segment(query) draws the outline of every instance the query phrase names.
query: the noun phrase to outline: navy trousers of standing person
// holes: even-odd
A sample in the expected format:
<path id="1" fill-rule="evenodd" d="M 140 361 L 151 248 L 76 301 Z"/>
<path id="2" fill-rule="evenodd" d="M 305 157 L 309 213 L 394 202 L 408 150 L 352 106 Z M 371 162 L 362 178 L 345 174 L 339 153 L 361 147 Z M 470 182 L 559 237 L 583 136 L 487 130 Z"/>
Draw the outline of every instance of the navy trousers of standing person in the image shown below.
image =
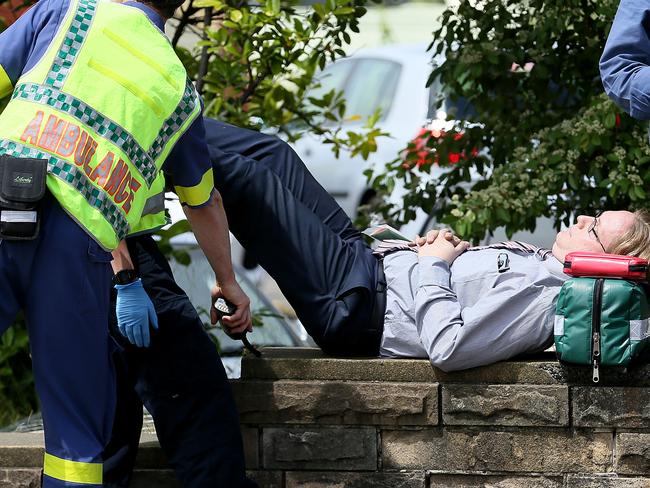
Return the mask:
<path id="1" fill-rule="evenodd" d="M 47 195 L 44 201 L 40 232 L 36 239 L 28 241 L 0 241 L 0 335 L 11 325 L 19 308 L 24 310 L 28 328 L 36 388 L 41 402 L 45 436 L 45 449 L 43 487 L 50 488 L 102 486 L 102 451 L 110 435 L 115 403 L 114 377 L 111 359 L 113 344 L 108 334 L 110 267 L 111 254 L 105 251 L 71 218 L 65 213 L 53 197 Z"/>
<path id="2" fill-rule="evenodd" d="M 150 235 L 126 239 L 129 251 L 158 316 L 159 329 L 152 332 L 150 348 L 138 348 L 128 343 L 117 330 L 115 317 L 111 321 L 111 332 L 123 348 L 116 365 L 118 381 L 118 404 L 112 439 L 105 452 L 105 487 L 123 487 L 129 485 L 142 425 L 142 404 L 152 414 L 160 444 L 172 469 L 184 487 L 209 488 L 247 488 L 258 486 L 245 477 L 244 457 L 238 417 L 229 383 L 215 346 L 203 329 L 201 320 L 185 293 L 175 283 L 170 266 Z"/>
<path id="3" fill-rule="evenodd" d="M 214 172 L 215 186 L 222 195 L 230 229 L 244 247 L 276 281 L 308 332 L 319 346 L 330 355 L 374 356 L 378 354 L 384 313 L 379 312 L 379 320 L 372 323 L 373 312 L 377 312 L 376 293 L 379 277 L 379 265 L 358 231 L 335 201 L 316 181 L 293 150 L 286 143 L 274 137 L 209 119 L 205 119 L 206 135 Z"/>

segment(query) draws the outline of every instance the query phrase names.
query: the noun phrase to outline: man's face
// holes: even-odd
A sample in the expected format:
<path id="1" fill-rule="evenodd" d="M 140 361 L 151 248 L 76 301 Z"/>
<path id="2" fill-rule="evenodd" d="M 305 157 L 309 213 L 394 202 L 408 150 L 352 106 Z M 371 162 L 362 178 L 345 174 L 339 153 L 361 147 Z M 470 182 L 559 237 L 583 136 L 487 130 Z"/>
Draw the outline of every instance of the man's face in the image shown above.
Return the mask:
<path id="1" fill-rule="evenodd" d="M 615 239 L 630 229 L 634 222 L 634 214 L 627 211 L 604 211 L 598 218 L 582 215 L 578 216 L 575 224 L 557 234 L 552 250 L 555 257 L 563 262 L 567 253 L 574 251 L 580 251 L 603 252 L 603 248 L 608 251 Z"/>

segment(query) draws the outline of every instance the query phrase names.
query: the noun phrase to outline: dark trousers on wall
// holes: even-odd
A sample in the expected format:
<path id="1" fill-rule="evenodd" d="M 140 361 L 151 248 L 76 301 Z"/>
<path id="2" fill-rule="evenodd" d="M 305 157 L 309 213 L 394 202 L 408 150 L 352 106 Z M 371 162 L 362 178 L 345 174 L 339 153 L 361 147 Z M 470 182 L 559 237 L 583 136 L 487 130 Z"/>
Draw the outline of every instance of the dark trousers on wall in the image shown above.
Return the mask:
<path id="1" fill-rule="evenodd" d="M 373 324 L 370 320 L 374 309 L 379 271 L 377 261 L 348 217 L 329 194 L 316 181 L 294 151 L 278 138 L 207 119 L 206 134 L 213 164 L 215 186 L 222 195 L 231 231 L 245 248 L 276 281 L 310 335 L 325 352 L 335 355 L 377 356 L 381 337 L 381 322 Z"/>

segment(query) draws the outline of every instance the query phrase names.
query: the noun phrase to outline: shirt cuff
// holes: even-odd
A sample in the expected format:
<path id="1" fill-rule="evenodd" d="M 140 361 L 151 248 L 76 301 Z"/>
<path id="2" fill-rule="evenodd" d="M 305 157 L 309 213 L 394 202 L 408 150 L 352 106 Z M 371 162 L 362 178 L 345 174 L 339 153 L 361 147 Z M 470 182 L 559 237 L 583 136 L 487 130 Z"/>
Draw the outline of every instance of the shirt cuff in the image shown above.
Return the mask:
<path id="1" fill-rule="evenodd" d="M 423 256 L 418 258 L 418 279 L 419 287 L 435 285 L 436 286 L 450 287 L 450 268 L 448 263 L 442 259 L 434 256 Z"/>
<path id="2" fill-rule="evenodd" d="M 649 88 L 650 80 L 650 67 L 645 66 L 634 74 L 631 82 L 630 99 L 630 115 L 634 118 L 642 120 L 646 120 L 650 119 L 650 92 Z"/>
<path id="3" fill-rule="evenodd" d="M 13 85 L 9 77 L 6 72 L 2 66 L 0 66 L 0 99 L 1 99 L 9 95 L 13 90 Z"/>
<path id="4" fill-rule="evenodd" d="M 214 187 L 214 180 L 212 167 L 203 176 L 200 182 L 196 186 L 188 187 L 174 185 L 175 191 L 179 198 L 181 204 L 190 206 L 191 207 L 200 207 L 205 205 L 210 200 Z"/>

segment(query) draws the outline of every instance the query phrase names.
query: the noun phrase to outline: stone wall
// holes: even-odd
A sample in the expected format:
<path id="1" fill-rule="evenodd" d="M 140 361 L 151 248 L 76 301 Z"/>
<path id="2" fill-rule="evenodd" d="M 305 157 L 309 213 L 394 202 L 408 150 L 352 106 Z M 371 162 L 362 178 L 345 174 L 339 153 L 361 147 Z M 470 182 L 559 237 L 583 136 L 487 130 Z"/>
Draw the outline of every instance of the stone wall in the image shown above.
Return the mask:
<path id="1" fill-rule="evenodd" d="M 265 349 L 263 358 L 244 357 L 241 379 L 232 383 L 240 411 L 247 461 L 251 476 L 263 487 L 410 488 L 530 488 L 650 488 L 650 368 L 646 366 L 626 372 L 605 371 L 598 387 L 591 384 L 590 371 L 563 367 L 550 356 L 503 363 L 449 375 L 433 369 L 426 360 L 349 360 L 324 357 L 318 350 Z M 37 487 L 42 455 L 42 434 L 0 434 L 0 488 Z M 134 487 L 167 488 L 178 487 L 152 435 L 143 436 Z"/>
<path id="2" fill-rule="evenodd" d="M 548 356 L 504 363 L 447 375 L 422 360 L 352 360 L 324 358 L 318 350 L 266 350 L 263 359 L 244 358 L 242 380 L 233 383 L 246 439 L 248 464 L 256 477 L 270 487 L 320 487 L 439 488 L 447 487 L 542 488 L 650 488 L 650 368 L 645 367 L 624 372 L 606 372 L 598 386 L 591 384 L 590 371 L 564 367 Z"/>

